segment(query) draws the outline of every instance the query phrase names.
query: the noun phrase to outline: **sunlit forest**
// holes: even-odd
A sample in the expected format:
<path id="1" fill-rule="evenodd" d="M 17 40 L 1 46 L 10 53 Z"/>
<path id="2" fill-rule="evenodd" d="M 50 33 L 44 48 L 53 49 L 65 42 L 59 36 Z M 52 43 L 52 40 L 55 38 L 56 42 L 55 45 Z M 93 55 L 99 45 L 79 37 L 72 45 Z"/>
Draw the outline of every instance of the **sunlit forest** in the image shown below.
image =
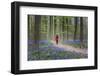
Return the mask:
<path id="1" fill-rule="evenodd" d="M 88 17 L 68 16 L 57 16 L 41 15 L 29 15 L 27 16 L 28 26 L 28 60 L 50 60 L 67 59 L 77 59 L 88 58 L 88 27 Z"/>

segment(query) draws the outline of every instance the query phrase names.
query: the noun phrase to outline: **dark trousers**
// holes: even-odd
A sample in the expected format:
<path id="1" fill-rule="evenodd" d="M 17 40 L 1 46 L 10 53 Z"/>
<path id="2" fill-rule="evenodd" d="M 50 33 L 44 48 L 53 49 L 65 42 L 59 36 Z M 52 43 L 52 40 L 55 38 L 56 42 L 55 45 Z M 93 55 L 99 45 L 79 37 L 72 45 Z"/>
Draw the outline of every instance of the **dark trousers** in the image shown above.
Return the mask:
<path id="1" fill-rule="evenodd" d="M 58 44 L 58 40 L 56 40 L 56 44 Z"/>

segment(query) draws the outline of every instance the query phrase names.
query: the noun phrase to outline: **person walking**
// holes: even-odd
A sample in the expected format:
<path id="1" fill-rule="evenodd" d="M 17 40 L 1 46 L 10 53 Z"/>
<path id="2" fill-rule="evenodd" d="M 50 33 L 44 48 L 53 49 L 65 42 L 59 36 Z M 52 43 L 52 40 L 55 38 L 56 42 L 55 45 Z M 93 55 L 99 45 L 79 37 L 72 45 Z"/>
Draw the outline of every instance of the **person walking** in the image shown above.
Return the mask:
<path id="1" fill-rule="evenodd" d="M 58 44 L 59 38 L 59 36 L 57 34 L 55 37 L 56 44 Z"/>

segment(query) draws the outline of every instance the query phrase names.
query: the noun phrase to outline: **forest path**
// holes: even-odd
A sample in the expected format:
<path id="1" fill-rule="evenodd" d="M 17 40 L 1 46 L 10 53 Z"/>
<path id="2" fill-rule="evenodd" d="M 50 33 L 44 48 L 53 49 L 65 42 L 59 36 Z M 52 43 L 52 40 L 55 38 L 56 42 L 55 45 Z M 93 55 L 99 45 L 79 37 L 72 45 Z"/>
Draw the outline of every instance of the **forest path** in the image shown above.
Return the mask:
<path id="1" fill-rule="evenodd" d="M 55 41 L 51 40 L 53 41 L 51 41 L 55 47 L 63 48 L 67 51 L 79 53 L 85 54 L 89 53 L 87 51 L 87 49 L 84 49 L 76 48 L 72 46 L 65 44 L 67 45 L 64 45 L 60 43 L 56 44 Z"/>

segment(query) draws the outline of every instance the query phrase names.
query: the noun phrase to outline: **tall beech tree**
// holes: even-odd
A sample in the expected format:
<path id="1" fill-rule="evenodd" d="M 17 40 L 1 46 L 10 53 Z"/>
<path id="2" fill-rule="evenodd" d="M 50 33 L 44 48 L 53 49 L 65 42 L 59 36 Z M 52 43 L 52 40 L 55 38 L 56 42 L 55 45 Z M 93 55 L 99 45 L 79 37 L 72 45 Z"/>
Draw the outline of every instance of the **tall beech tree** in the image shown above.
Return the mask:
<path id="1" fill-rule="evenodd" d="M 34 33 L 34 41 L 35 45 L 32 45 L 36 47 L 35 48 L 37 51 L 39 47 L 39 45 L 40 32 L 41 20 L 41 16 L 39 15 L 35 15 L 35 20 Z"/>
<path id="2" fill-rule="evenodd" d="M 83 27 L 83 24 L 84 20 L 83 22 L 83 17 L 80 17 L 80 48 L 82 48 L 83 44 L 83 29 L 84 31 Z"/>
<path id="3" fill-rule="evenodd" d="M 77 33 L 77 29 L 78 23 L 78 17 L 75 17 L 74 20 L 75 25 L 73 26 L 75 26 L 74 29 L 75 29 L 74 34 L 74 40 L 76 40 L 77 35 L 76 37 Z"/>

